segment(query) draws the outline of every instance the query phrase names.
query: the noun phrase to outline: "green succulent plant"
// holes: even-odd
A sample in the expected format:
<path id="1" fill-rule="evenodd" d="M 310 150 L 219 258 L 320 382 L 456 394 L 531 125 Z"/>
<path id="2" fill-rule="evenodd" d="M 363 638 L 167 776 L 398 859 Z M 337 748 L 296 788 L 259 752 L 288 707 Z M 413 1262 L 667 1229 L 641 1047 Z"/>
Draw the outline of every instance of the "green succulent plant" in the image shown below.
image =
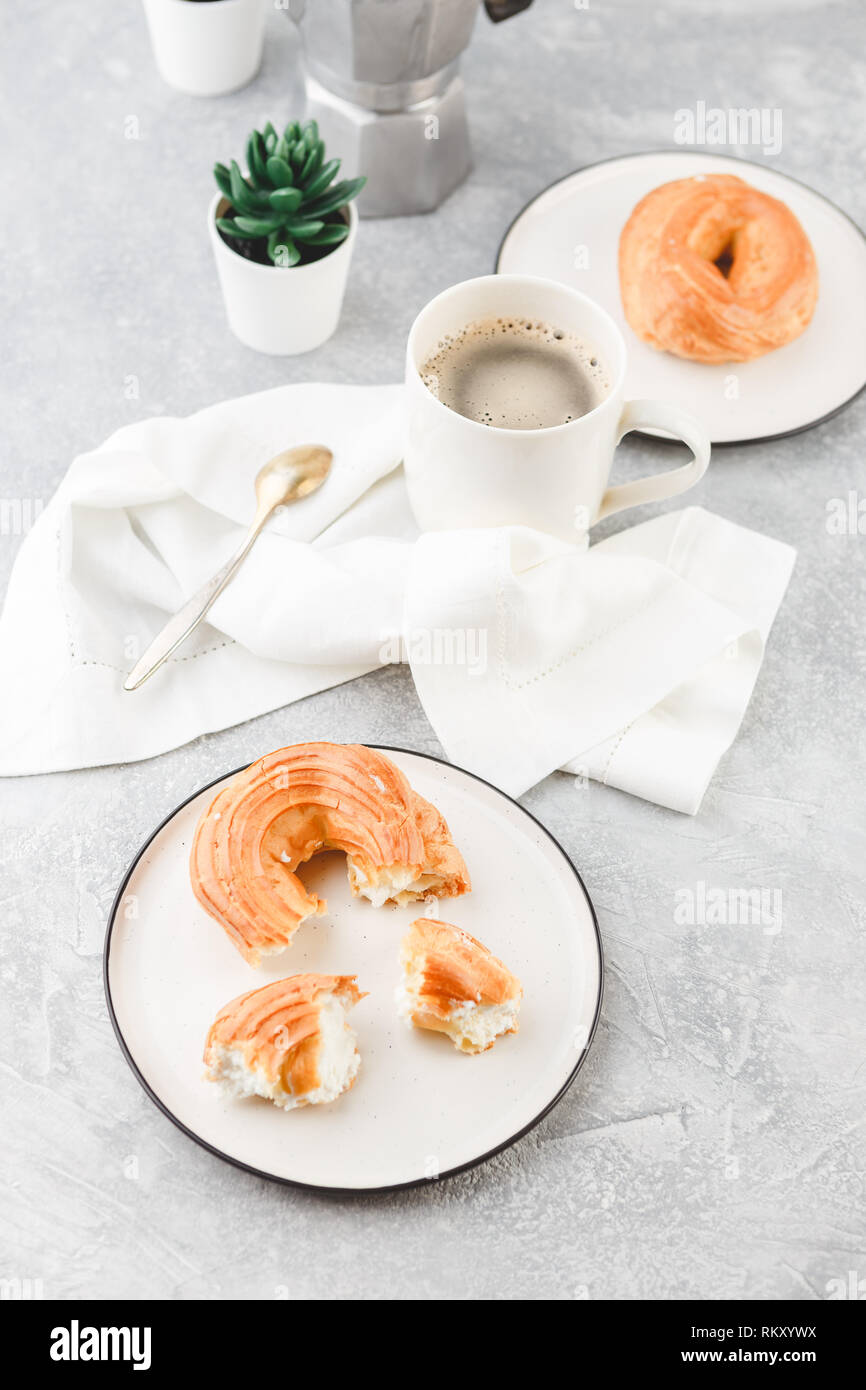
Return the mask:
<path id="1" fill-rule="evenodd" d="M 262 131 L 252 130 L 246 145 L 247 176 L 243 175 L 237 162 L 214 164 L 214 175 L 217 186 L 231 205 L 230 213 L 215 220 L 218 228 L 240 253 L 251 259 L 280 266 L 292 266 L 322 257 L 347 237 L 349 229 L 340 210 L 359 193 L 367 179 L 361 177 L 334 183 L 340 167 L 339 159 L 326 160 L 326 151 L 315 120 L 302 125 L 294 121 L 280 135 L 270 121 Z"/>

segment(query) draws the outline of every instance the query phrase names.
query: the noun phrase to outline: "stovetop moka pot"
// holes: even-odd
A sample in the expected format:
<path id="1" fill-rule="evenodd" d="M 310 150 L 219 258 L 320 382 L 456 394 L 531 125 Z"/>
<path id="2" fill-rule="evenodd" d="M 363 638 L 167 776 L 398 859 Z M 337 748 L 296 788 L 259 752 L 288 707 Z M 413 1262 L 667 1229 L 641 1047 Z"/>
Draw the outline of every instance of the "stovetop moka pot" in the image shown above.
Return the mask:
<path id="1" fill-rule="evenodd" d="M 316 119 L 329 153 L 342 159 L 344 177 L 365 174 L 368 182 L 358 200 L 359 213 L 368 217 L 409 214 L 433 210 L 465 178 L 472 164 L 463 83 L 459 71 L 459 58 L 471 39 L 480 0 L 292 0 L 288 11 L 301 33 L 307 118 Z M 484 7 L 496 23 L 528 8 L 532 0 L 487 0 Z"/>

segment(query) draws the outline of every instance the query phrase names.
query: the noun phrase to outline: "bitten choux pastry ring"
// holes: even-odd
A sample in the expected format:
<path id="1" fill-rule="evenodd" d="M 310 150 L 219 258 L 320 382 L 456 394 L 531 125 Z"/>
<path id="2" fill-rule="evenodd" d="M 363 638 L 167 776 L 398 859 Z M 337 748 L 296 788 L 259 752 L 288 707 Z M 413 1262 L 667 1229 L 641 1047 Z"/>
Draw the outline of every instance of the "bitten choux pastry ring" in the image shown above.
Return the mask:
<path id="1" fill-rule="evenodd" d="M 403 772 L 380 751 L 360 746 L 311 741 L 272 752 L 236 775 L 220 790 L 198 823 L 190 857 L 190 880 L 198 901 L 218 922 L 251 966 L 259 966 L 260 957 L 284 950 L 304 918 L 324 913 L 327 903 L 308 891 L 294 870 L 324 849 L 344 851 L 352 892 L 376 904 L 417 902 L 431 894 L 441 897 L 459 896 L 471 889 L 467 867 L 440 812 L 412 789 Z"/>

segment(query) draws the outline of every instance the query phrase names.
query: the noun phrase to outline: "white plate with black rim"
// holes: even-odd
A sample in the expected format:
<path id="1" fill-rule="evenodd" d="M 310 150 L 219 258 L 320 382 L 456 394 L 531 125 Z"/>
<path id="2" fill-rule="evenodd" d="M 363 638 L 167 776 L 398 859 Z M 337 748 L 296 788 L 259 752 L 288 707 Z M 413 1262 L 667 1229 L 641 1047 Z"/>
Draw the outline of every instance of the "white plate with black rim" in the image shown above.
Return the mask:
<path id="1" fill-rule="evenodd" d="M 428 1182 L 474 1166 L 508 1146 L 532 1128 L 566 1093 L 588 1053 L 598 1020 L 602 994 L 602 953 L 595 911 L 576 868 L 549 832 L 520 805 L 478 777 L 427 755 L 383 747 L 419 793 L 439 806 L 470 869 L 474 889 L 463 898 L 443 901 L 436 914 L 478 937 L 521 978 L 525 990 L 518 1033 L 499 1039 L 491 1050 L 477 1056 L 462 1055 L 441 1035 L 411 1029 L 399 1019 L 394 999 L 400 938 L 423 905 L 378 909 L 351 896 L 343 855 L 321 854 L 300 870 L 303 880 L 328 901 L 327 915 L 306 921 L 286 952 L 253 971 L 195 899 L 189 882 L 188 857 L 195 825 L 226 777 L 193 794 L 162 823 L 138 852 L 118 892 L 105 937 L 105 986 L 110 1015 L 126 1060 L 153 1101 L 183 1131 L 214 1154 L 263 1177 L 320 1190 L 377 1191 Z M 209 1025 L 222 1005 L 239 994 L 285 976 L 306 972 L 355 974 L 368 995 L 350 1015 L 363 1061 L 355 1086 L 332 1104 L 286 1112 L 261 1099 L 229 1099 L 203 1077 L 202 1050 Z"/>
<path id="2" fill-rule="evenodd" d="M 572 173 L 543 191 L 519 213 L 503 237 L 496 263 L 497 272 L 537 275 L 560 281 L 585 292 L 609 312 L 625 334 L 628 351 L 626 397 L 680 401 L 703 421 L 714 445 L 755 442 L 794 434 L 828 420 L 853 400 L 866 385 L 866 239 L 860 228 L 833 203 L 797 180 L 752 161 L 701 152 L 678 150 L 635 154 L 604 161 Z M 800 221 L 813 244 L 820 277 L 819 300 L 810 325 L 794 342 L 750 362 L 713 365 L 685 361 L 641 342 L 626 324 L 620 297 L 617 260 L 620 233 L 635 204 L 652 189 L 668 181 L 710 173 L 734 173 L 767 194 L 785 202 Z"/>

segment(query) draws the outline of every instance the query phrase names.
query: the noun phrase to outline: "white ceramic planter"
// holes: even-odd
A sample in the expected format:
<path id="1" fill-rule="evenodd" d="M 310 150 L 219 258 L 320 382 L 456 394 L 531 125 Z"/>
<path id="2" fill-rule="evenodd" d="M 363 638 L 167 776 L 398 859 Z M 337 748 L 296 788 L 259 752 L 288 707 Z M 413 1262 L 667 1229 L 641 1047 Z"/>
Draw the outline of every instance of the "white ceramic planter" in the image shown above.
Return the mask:
<path id="1" fill-rule="evenodd" d="M 261 60 L 267 0 L 143 0 L 157 67 L 164 80 L 179 91 L 196 96 L 217 96 L 246 85 L 257 73 Z"/>
<path id="2" fill-rule="evenodd" d="M 348 204 L 349 236 L 327 255 L 310 264 L 287 267 L 260 264 L 248 260 L 232 249 L 220 236 L 215 220 L 226 200 L 218 193 L 212 201 L 208 213 L 208 227 L 230 328 L 242 343 L 258 351 L 273 355 L 295 355 L 312 350 L 329 339 L 337 327 L 357 230 L 358 216 L 353 203 Z"/>

